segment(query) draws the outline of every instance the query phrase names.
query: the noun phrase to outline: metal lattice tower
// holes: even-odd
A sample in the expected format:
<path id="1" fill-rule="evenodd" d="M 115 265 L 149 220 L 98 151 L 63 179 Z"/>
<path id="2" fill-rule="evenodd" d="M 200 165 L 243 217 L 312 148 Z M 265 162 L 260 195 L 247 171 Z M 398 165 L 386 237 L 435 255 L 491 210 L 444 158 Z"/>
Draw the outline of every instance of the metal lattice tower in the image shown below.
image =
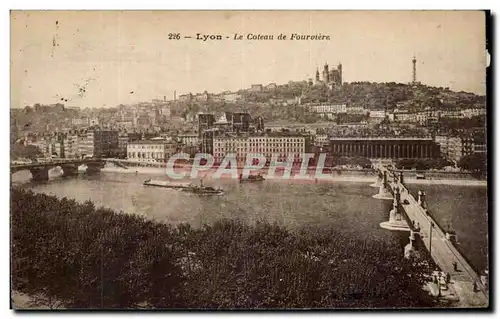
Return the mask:
<path id="1" fill-rule="evenodd" d="M 415 84 L 416 84 L 416 61 L 417 61 L 415 57 L 416 56 L 413 56 L 412 63 L 413 67 L 412 78 L 412 83 Z"/>

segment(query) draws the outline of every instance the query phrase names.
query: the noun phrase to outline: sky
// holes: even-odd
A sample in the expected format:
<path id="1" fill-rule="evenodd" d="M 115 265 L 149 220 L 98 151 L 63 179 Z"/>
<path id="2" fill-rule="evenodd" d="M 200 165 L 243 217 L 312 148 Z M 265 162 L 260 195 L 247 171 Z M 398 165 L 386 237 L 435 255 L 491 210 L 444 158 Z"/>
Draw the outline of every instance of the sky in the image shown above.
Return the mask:
<path id="1" fill-rule="evenodd" d="M 111 107 L 155 99 L 173 99 L 173 94 L 231 91 L 247 88 L 252 84 L 284 83 L 313 78 L 317 67 L 321 70 L 324 64 L 337 65 L 343 63 L 343 81 L 399 82 L 406 83 L 412 80 L 412 55 L 417 57 L 417 80 L 426 85 L 448 87 L 453 90 L 485 94 L 486 55 L 485 48 L 485 16 L 481 11 L 261 11 L 233 12 L 219 11 L 11 11 L 11 107 L 22 107 L 36 103 L 49 104 L 61 102 L 68 106 L 87 107 Z M 289 36 L 293 33 L 306 35 L 327 34 L 331 40 L 276 40 L 279 33 Z M 250 33 L 274 35 L 275 40 L 232 40 L 235 33 L 246 36 Z M 197 34 L 222 34 L 223 40 L 201 42 L 195 39 Z M 169 40 L 169 33 L 180 33 L 181 40 Z"/>

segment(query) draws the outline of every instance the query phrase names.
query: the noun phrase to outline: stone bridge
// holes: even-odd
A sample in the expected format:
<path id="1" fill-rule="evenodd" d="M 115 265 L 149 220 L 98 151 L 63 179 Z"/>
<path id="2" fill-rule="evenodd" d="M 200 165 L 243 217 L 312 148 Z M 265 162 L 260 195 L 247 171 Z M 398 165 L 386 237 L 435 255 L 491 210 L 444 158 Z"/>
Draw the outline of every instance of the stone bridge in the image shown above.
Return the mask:
<path id="1" fill-rule="evenodd" d="M 11 163 L 10 168 L 11 174 L 24 170 L 29 170 L 32 175 L 32 179 L 39 181 L 49 179 L 49 170 L 56 167 L 61 167 L 63 171 L 63 176 L 73 176 L 78 174 L 78 167 L 82 165 L 87 165 L 87 174 L 99 172 L 103 166 L 104 168 L 105 161 L 98 159 L 67 159 L 65 160 L 50 160 L 42 162 L 35 162 L 20 164 Z"/>
<path id="2" fill-rule="evenodd" d="M 380 199 L 392 200 L 393 204 L 389 216 L 389 220 L 380 224 L 382 228 L 398 231 L 406 231 L 410 233 L 409 243 L 405 248 L 405 257 L 418 256 L 418 252 L 415 247 L 417 243 L 424 247 L 440 270 L 450 274 L 454 295 L 459 301 L 459 307 L 487 307 L 489 302 L 488 276 L 477 273 L 457 248 L 456 233 L 450 230 L 444 232 L 429 212 L 425 198 L 425 191 L 419 190 L 417 201 L 410 193 L 405 185 L 402 172 L 397 172 L 381 165 L 376 168 L 378 175 L 377 182 L 371 185 L 379 188 L 379 192 L 372 197 Z M 441 297 L 441 289 L 438 283 L 438 292 Z"/>

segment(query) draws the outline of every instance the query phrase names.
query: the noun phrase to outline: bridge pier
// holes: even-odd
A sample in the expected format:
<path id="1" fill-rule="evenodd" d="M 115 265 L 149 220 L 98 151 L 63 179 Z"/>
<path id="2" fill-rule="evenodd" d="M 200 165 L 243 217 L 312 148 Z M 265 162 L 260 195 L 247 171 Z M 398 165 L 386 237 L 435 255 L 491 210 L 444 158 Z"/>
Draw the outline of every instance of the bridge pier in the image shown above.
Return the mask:
<path id="1" fill-rule="evenodd" d="M 396 187 L 394 195 L 393 207 L 389 213 L 389 221 L 384 222 L 380 223 L 380 226 L 385 229 L 399 231 L 411 231 L 401 211 L 400 204 L 400 196 L 399 189 Z"/>
<path id="2" fill-rule="evenodd" d="M 410 237 L 409 235 L 410 242 L 405 246 L 404 253 L 404 257 L 408 259 L 413 258 L 417 258 L 417 259 L 421 257 L 420 253 L 417 249 L 415 244 L 420 234 L 411 230 L 410 233 Z"/>
<path id="3" fill-rule="evenodd" d="M 376 183 L 374 183 L 369 186 L 379 188 L 382 183 L 383 179 L 383 175 L 382 174 L 379 170 L 377 174 L 377 178 L 375 182 Z"/>
<path id="4" fill-rule="evenodd" d="M 73 176 L 78 175 L 78 165 L 61 165 L 61 167 L 63 170 L 63 176 Z"/>
<path id="5" fill-rule="evenodd" d="M 34 168 L 30 169 L 30 171 L 32 175 L 32 180 L 37 181 L 45 181 L 49 180 L 49 176 L 48 171 L 50 170 L 46 167 L 42 167 L 40 168 Z"/>
<path id="6" fill-rule="evenodd" d="M 373 198 L 380 199 L 392 200 L 393 199 L 392 195 L 389 190 L 388 187 L 387 171 L 384 171 L 383 174 L 383 179 L 381 184 L 379 188 L 379 193 L 375 195 L 373 195 Z"/>
<path id="7" fill-rule="evenodd" d="M 92 174 L 99 173 L 104 166 L 103 163 L 99 162 L 94 162 L 96 163 L 87 163 L 87 168 L 86 173 L 88 174 Z"/>

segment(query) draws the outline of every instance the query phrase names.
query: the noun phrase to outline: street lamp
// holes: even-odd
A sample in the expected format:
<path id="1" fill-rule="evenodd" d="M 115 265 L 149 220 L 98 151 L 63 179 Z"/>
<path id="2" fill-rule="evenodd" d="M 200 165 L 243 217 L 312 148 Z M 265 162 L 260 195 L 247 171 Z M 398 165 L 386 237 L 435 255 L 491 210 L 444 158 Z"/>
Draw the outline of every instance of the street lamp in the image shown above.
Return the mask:
<path id="1" fill-rule="evenodd" d="M 434 224 L 431 220 L 430 224 L 430 228 L 429 245 L 429 252 L 432 259 L 432 229 L 434 226 Z"/>

